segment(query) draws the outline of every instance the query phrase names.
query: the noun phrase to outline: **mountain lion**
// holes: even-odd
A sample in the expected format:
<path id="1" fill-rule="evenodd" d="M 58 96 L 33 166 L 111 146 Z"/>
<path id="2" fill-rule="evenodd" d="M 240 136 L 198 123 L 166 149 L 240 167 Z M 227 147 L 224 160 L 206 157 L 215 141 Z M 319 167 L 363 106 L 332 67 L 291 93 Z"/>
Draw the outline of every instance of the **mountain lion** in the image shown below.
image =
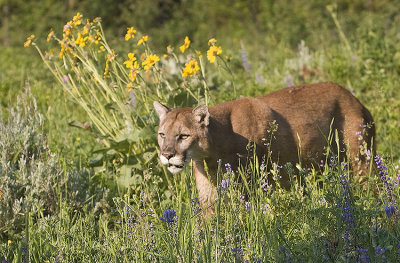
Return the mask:
<path id="1" fill-rule="evenodd" d="M 246 97 L 223 103 L 210 107 L 203 105 L 193 108 L 169 108 L 157 102 L 153 103 L 160 120 L 158 134 L 158 141 L 160 148 L 160 157 L 162 165 L 167 165 L 170 172 L 175 173 L 182 171 L 184 165 L 193 160 L 193 166 L 195 179 L 200 201 L 203 207 L 211 206 L 217 196 L 217 181 L 216 174 L 219 160 L 224 164 L 229 163 L 233 170 L 237 170 L 239 163 L 243 163 L 248 154 L 246 147 L 250 142 L 254 143 L 259 161 L 267 152 L 265 141 L 273 123 L 276 128 L 269 150 L 273 153 L 270 158 L 281 166 L 289 162 L 293 164 L 301 162 L 303 167 L 316 167 L 327 157 L 324 156 L 330 132 L 337 130 L 340 143 L 341 156 L 345 155 L 347 150 L 353 163 L 357 160 L 359 169 L 357 172 L 367 174 L 367 156 L 360 154 L 360 149 L 366 146 L 369 150 L 374 146 L 372 142 L 375 132 L 373 119 L 369 111 L 346 89 L 336 84 L 328 82 L 297 86 L 281 89 L 261 97 L 253 98 Z M 287 174 L 282 173 L 281 184 L 285 187 L 289 187 L 289 179 Z M 203 164 L 207 163 L 208 175 Z"/>

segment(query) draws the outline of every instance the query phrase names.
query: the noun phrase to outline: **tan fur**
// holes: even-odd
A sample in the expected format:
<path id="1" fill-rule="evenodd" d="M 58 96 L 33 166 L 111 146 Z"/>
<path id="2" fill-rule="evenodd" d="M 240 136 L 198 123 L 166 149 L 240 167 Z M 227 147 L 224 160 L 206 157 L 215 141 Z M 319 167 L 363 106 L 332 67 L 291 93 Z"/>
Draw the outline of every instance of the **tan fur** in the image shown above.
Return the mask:
<path id="1" fill-rule="evenodd" d="M 169 166 L 169 170 L 174 173 L 182 170 L 183 163 L 188 163 L 192 158 L 194 165 L 194 173 L 200 201 L 203 206 L 211 206 L 216 197 L 216 180 L 217 162 L 221 158 L 222 164 L 230 163 L 234 170 L 238 168 L 239 156 L 246 158 L 247 152 L 246 147 L 250 140 L 255 143 L 258 157 L 265 155 L 266 148 L 263 139 L 267 138 L 271 123 L 275 121 L 278 128 L 271 146 L 273 161 L 283 165 L 289 162 L 295 164 L 301 162 L 304 168 L 317 165 L 321 160 L 325 160 L 324 150 L 327 145 L 326 139 L 330 132 L 330 126 L 333 120 L 332 130 L 337 130 L 340 138 L 340 151 L 344 152 L 349 144 L 348 150 L 352 159 L 360 158 L 363 170 L 367 168 L 366 160 L 360 156 L 359 147 L 361 142 L 357 133 L 363 131 L 363 124 L 368 126 L 364 128 L 364 139 L 370 148 L 372 139 L 375 135 L 374 123 L 370 113 L 350 92 L 334 83 L 318 83 L 282 89 L 258 98 L 242 98 L 224 103 L 208 108 L 203 105 L 196 108 L 182 108 L 170 109 L 157 102 L 153 103 L 160 118 L 158 141 L 161 149 L 160 157 L 163 164 Z M 282 184 L 288 188 L 288 178 L 283 173 Z M 210 172 L 207 176 L 204 167 L 205 161 Z M 297 156 L 300 145 L 301 157 Z"/>

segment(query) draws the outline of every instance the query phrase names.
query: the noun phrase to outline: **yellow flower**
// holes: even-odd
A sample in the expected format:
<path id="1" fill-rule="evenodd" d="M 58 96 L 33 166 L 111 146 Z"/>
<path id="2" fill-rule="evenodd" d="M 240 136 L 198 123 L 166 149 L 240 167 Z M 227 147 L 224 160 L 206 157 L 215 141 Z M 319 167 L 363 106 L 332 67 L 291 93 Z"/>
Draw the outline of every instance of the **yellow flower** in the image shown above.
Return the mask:
<path id="1" fill-rule="evenodd" d="M 129 72 L 128 77 L 130 81 L 127 85 L 128 89 L 129 88 L 133 86 L 133 83 L 136 79 L 137 73 L 138 75 L 139 64 L 135 61 L 130 71 Z"/>
<path id="2" fill-rule="evenodd" d="M 184 42 L 185 43 L 181 46 L 180 47 L 181 52 L 184 53 L 187 48 L 188 48 L 190 44 L 190 40 L 189 40 L 188 36 L 186 36 Z"/>
<path id="3" fill-rule="evenodd" d="M 101 32 L 97 31 L 96 36 L 94 42 L 96 45 L 100 43 L 101 38 L 100 33 Z"/>
<path id="4" fill-rule="evenodd" d="M 173 51 L 173 47 L 172 49 L 171 45 L 168 45 L 166 49 L 167 51 L 167 53 L 172 53 Z"/>
<path id="5" fill-rule="evenodd" d="M 213 63 L 215 62 L 216 56 L 221 54 L 222 52 L 222 48 L 218 46 L 213 46 L 215 45 L 211 46 L 207 52 L 207 57 L 210 62 Z"/>
<path id="6" fill-rule="evenodd" d="M 90 35 L 87 36 L 87 41 L 90 45 L 91 47 L 91 45 L 94 41 L 92 36 Z"/>
<path id="7" fill-rule="evenodd" d="M 66 35 L 69 35 L 71 33 L 72 23 L 70 20 L 65 26 L 64 24 L 63 31 Z"/>
<path id="8" fill-rule="evenodd" d="M 80 137 L 76 137 L 76 141 L 79 142 L 80 142 L 81 138 L 80 140 Z"/>
<path id="9" fill-rule="evenodd" d="M 78 11 L 77 14 L 74 16 L 72 22 L 73 20 L 73 25 L 76 26 L 80 25 L 82 23 L 81 18 L 83 17 L 82 14 L 81 15 Z"/>
<path id="10" fill-rule="evenodd" d="M 24 44 L 24 47 L 27 47 L 31 45 L 33 38 L 34 40 L 35 35 L 33 34 L 29 36 Z"/>
<path id="11" fill-rule="evenodd" d="M 212 39 L 209 39 L 208 43 L 209 47 L 211 45 L 216 45 L 214 44 L 218 41 L 214 38 L 210 38 Z"/>
<path id="12" fill-rule="evenodd" d="M 138 69 L 139 65 L 138 66 L 137 62 L 134 63 L 137 64 L 137 68 L 134 68 L 130 70 L 128 76 L 131 83 L 133 83 L 135 80 L 138 73 Z"/>
<path id="13" fill-rule="evenodd" d="M 91 25 L 91 23 L 88 18 L 87 21 L 82 31 L 83 36 L 84 35 L 88 33 L 90 29 Z"/>
<path id="14" fill-rule="evenodd" d="M 123 63 L 124 65 L 125 63 L 126 68 L 133 69 L 133 67 L 134 69 L 133 64 L 136 60 L 135 54 L 133 53 L 128 53 L 128 58 L 130 58 Z"/>
<path id="15" fill-rule="evenodd" d="M 104 46 L 100 46 L 98 52 L 99 53 L 101 53 L 105 51 L 105 50 Z"/>
<path id="16" fill-rule="evenodd" d="M 127 32 L 125 36 L 125 40 L 127 41 L 132 38 L 133 39 L 135 35 L 136 31 L 134 28 L 135 27 L 129 27 L 131 28 L 127 28 Z"/>
<path id="17" fill-rule="evenodd" d="M 185 68 L 182 74 L 182 78 L 183 77 L 191 76 L 201 69 L 199 67 L 197 61 L 198 60 L 192 59 L 187 63 L 185 64 Z"/>
<path id="18" fill-rule="evenodd" d="M 51 39 L 54 34 L 54 30 L 52 28 L 48 34 L 47 38 L 47 42 L 50 42 Z"/>
<path id="19" fill-rule="evenodd" d="M 8 240 L 8 245 L 9 245 L 13 242 L 11 240 Z"/>
<path id="20" fill-rule="evenodd" d="M 68 51 L 71 50 L 70 44 L 69 40 L 68 40 L 65 39 L 60 42 L 61 50 L 59 56 L 60 60 L 61 59 L 63 58 L 63 54 Z"/>
<path id="21" fill-rule="evenodd" d="M 137 45 L 139 46 L 143 43 L 148 41 L 148 36 L 146 35 L 144 36 L 138 41 Z"/>
<path id="22" fill-rule="evenodd" d="M 106 64 L 104 74 L 103 74 L 105 78 L 110 77 L 109 72 L 109 62 L 111 61 L 107 60 L 106 59 Z"/>
<path id="23" fill-rule="evenodd" d="M 201 51 L 196 51 L 197 56 L 200 57 L 202 55 Z"/>
<path id="24" fill-rule="evenodd" d="M 160 60 L 158 56 L 154 54 L 147 56 L 145 60 L 145 61 L 142 62 L 142 65 L 146 71 L 152 68 L 155 64 L 157 62 Z"/>
<path id="25" fill-rule="evenodd" d="M 79 46 L 80 47 L 85 47 L 86 43 L 86 39 L 87 41 L 88 37 L 82 37 L 82 34 L 80 33 L 78 33 L 78 37 L 75 42 L 75 44 Z"/>

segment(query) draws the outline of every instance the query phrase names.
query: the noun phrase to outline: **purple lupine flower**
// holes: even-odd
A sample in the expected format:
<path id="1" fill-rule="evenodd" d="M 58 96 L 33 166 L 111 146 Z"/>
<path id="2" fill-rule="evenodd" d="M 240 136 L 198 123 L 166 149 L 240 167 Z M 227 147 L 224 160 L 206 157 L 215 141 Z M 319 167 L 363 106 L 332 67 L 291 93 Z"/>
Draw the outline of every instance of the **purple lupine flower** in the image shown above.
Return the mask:
<path id="1" fill-rule="evenodd" d="M 287 251 L 287 249 L 285 247 L 281 246 L 279 246 L 280 252 L 284 255 L 285 259 L 285 262 L 292 262 L 292 257 L 293 257 L 291 253 L 289 252 L 291 251 Z"/>
<path id="2" fill-rule="evenodd" d="M 231 250 L 231 252 L 235 253 L 239 253 L 243 250 L 240 248 L 236 248 L 232 247 Z"/>
<path id="3" fill-rule="evenodd" d="M 375 258 L 381 258 L 382 260 L 386 259 L 386 256 L 384 254 L 386 250 L 385 248 L 375 247 Z"/>
<path id="4" fill-rule="evenodd" d="M 374 159 L 376 163 L 378 171 L 381 176 L 382 181 L 386 181 L 388 173 L 387 172 L 387 168 L 384 164 L 383 160 L 382 159 L 379 155 L 376 155 Z"/>
<path id="5" fill-rule="evenodd" d="M 242 64 L 246 72 L 249 73 L 252 71 L 251 68 L 248 58 L 248 56 L 246 51 L 243 47 L 242 49 L 241 53 L 242 63 Z"/>
<path id="6" fill-rule="evenodd" d="M 351 207 L 352 202 L 351 197 L 351 190 L 349 182 L 350 182 L 349 178 L 347 173 L 343 173 L 340 177 L 340 183 L 342 187 L 342 193 L 343 199 L 341 204 L 340 202 L 340 207 L 342 207 L 342 217 L 344 220 L 344 229 L 345 227 L 344 237 L 343 237 L 346 243 L 349 244 L 351 243 L 351 232 L 354 231 L 355 225 L 355 221 L 352 214 Z M 342 171 L 346 171 L 347 167 L 347 163 L 343 162 L 341 163 Z"/>
<path id="7" fill-rule="evenodd" d="M 219 184 L 219 188 L 223 191 L 224 191 L 228 188 L 230 184 L 229 179 L 224 179 L 223 181 L 222 179 L 220 186 Z"/>
<path id="8" fill-rule="evenodd" d="M 370 261 L 370 259 L 368 253 L 368 249 L 357 248 L 357 262 L 364 263 L 369 263 Z"/>
<path id="9" fill-rule="evenodd" d="M 232 173 L 232 169 L 231 164 L 227 163 L 226 162 L 225 167 L 227 173 Z"/>
<path id="10" fill-rule="evenodd" d="M 379 155 L 376 155 L 374 159 L 377 166 L 378 172 L 381 177 L 381 179 L 383 182 L 386 188 L 386 190 L 385 190 L 389 199 L 392 203 L 395 203 L 395 199 L 393 193 L 393 186 L 391 182 L 389 180 L 388 175 L 387 168 L 384 164 L 383 160 L 382 159 Z"/>
<path id="11" fill-rule="evenodd" d="M 192 210 L 193 214 L 197 214 L 198 213 L 202 210 L 200 206 L 200 203 L 198 197 L 194 197 L 196 198 L 191 199 Z"/>
<path id="12" fill-rule="evenodd" d="M 230 249 L 233 254 L 234 254 L 235 258 L 239 259 L 243 257 L 244 257 L 244 256 L 243 252 L 241 248 L 231 247 L 231 249 Z"/>
<path id="13" fill-rule="evenodd" d="M 397 254 L 398 252 L 399 257 L 400 255 L 400 242 L 399 242 L 397 247 L 398 249 Z"/>
<path id="14" fill-rule="evenodd" d="M 163 216 L 161 217 L 159 217 L 159 219 L 165 222 L 169 223 L 173 223 L 175 222 L 176 210 L 172 209 L 165 209 L 163 212 Z"/>
<path id="15" fill-rule="evenodd" d="M 385 212 L 387 216 L 387 217 L 391 217 L 394 213 L 395 215 L 396 209 L 396 207 L 392 204 L 388 205 L 387 204 L 384 208 Z"/>
<path id="16" fill-rule="evenodd" d="M 285 77 L 286 87 L 290 87 L 295 86 L 292 76 L 289 75 Z"/>

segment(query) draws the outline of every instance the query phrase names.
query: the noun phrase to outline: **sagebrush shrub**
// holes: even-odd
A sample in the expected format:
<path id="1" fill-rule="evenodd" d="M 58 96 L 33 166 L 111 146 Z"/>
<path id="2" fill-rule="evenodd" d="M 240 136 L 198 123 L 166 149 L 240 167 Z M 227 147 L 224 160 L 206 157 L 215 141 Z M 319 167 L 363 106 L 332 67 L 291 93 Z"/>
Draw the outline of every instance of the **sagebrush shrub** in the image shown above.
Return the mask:
<path id="1" fill-rule="evenodd" d="M 35 99 L 31 96 L 28 89 L 18 101 L 17 105 L 9 110 L 9 116 L 7 120 L 0 118 L 0 194 L 0 232 L 18 231 L 23 227 L 26 214 L 30 212 L 47 214 L 51 211 L 55 211 L 57 204 L 57 186 L 63 179 L 63 170 L 59 163 L 57 156 L 51 153 L 47 145 L 45 135 L 43 131 L 43 117 L 37 110 Z"/>

